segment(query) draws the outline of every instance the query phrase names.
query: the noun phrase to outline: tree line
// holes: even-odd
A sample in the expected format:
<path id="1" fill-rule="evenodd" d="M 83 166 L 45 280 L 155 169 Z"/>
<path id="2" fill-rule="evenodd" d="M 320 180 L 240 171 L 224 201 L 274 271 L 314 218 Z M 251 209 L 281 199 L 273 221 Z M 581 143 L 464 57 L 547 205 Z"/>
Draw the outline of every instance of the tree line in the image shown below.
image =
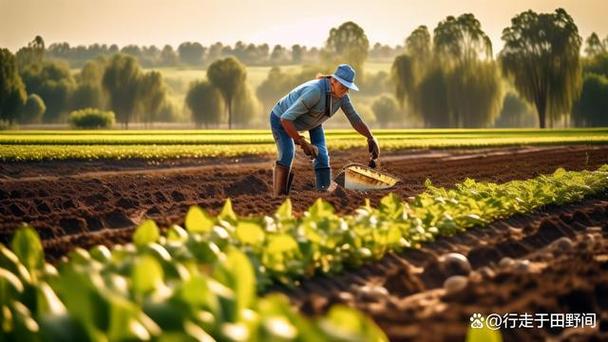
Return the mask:
<path id="1" fill-rule="evenodd" d="M 426 127 L 486 127 L 536 124 L 543 128 L 565 123 L 577 126 L 608 125 L 608 37 L 602 40 L 595 32 L 585 40 L 584 56 L 581 52 L 583 41 L 573 20 L 565 10 L 558 9 L 551 13 L 523 12 L 515 16 L 503 31 L 504 46 L 496 58 L 489 38 L 474 15 L 449 16 L 439 22 L 432 32 L 425 26 L 420 26 L 408 35 L 397 57 L 390 47 L 377 44 L 371 48 L 364 30 L 352 21 L 331 29 L 322 48 L 315 50 L 313 60 L 303 63 L 313 51 L 296 45 L 289 50 L 276 46 L 270 54 L 267 47 L 238 43 L 232 48 L 217 43 L 207 49 L 196 43 L 185 43 L 170 54 L 176 63 L 206 65 L 206 74 L 190 85 L 183 103 L 198 127 L 249 127 L 256 113 L 268 112 L 278 99 L 298 84 L 315 77 L 318 72 L 330 74 L 338 63 L 349 63 L 355 67 L 362 90 L 357 96 L 376 96 L 376 101 L 368 108 L 382 127 L 391 122 L 399 124 L 406 120 L 416 120 Z M 68 64 L 54 59 L 60 49 L 65 54 L 71 53 L 68 45 L 45 47 L 43 37 L 37 37 L 14 55 L 6 49 L 0 50 L 1 73 L 0 119 L 10 122 L 63 122 L 68 111 L 86 108 L 96 108 L 114 111 L 117 121 L 127 127 L 130 122 L 175 121 L 179 110 L 168 100 L 169 92 L 160 72 L 143 70 L 141 58 L 154 50 L 158 58 L 164 50 L 96 46 L 91 53 L 78 74 L 72 75 Z M 300 73 L 287 73 L 277 66 L 271 69 L 266 80 L 255 90 L 248 87 L 246 65 L 257 58 L 273 58 L 277 61 L 297 58 L 302 67 Z M 363 66 L 371 58 L 387 58 L 393 61 L 390 72 L 367 73 Z"/>
<path id="2" fill-rule="evenodd" d="M 291 64 L 314 63 L 318 60 L 321 49 L 297 44 L 287 47 L 279 44 L 272 46 L 268 44 L 255 44 L 238 41 L 232 46 L 218 42 L 209 46 L 204 46 L 197 42 L 183 42 L 176 49 L 171 45 L 167 44 L 160 48 L 154 45 L 147 46 L 127 45 L 121 48 L 115 44 L 98 44 L 71 46 L 66 42 L 50 44 L 44 53 L 50 58 L 65 60 L 72 67 L 81 67 L 89 60 L 101 57 L 110 57 L 119 53 L 132 56 L 144 67 L 197 66 L 206 67 L 217 60 L 232 56 L 236 58 L 244 64 L 250 66 L 286 65 Z M 401 46 L 392 47 L 385 44 L 376 43 L 369 51 L 370 57 L 376 60 L 392 60 L 401 50 Z"/>

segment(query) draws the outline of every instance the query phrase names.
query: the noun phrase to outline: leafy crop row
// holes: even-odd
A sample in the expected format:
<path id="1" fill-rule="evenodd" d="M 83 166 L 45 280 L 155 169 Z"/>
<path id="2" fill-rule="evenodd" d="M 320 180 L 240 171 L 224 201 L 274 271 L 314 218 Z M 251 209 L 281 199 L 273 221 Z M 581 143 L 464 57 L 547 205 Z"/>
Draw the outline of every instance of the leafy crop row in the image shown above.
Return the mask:
<path id="1" fill-rule="evenodd" d="M 153 221 L 149 221 L 138 228 L 133 237 L 133 243 L 110 250 L 104 246 L 98 246 L 88 251 L 77 249 L 56 267 L 44 262 L 42 246 L 36 231 L 29 227 L 19 229 L 12 240 L 12 251 L 0 244 L 0 340 L 17 341 L 133 341 L 137 340 L 172 341 L 386 341 L 386 337 L 373 322 L 355 310 L 342 306 L 334 306 L 325 316 L 312 321 L 297 313 L 282 294 L 257 297 L 254 270 L 246 255 L 234 248 L 226 248 L 224 253 L 211 243 L 205 243 L 200 235 L 187 233 L 183 229 L 175 227 L 162 237 Z"/>
<path id="2" fill-rule="evenodd" d="M 435 187 L 427 180 L 425 192 L 416 196 L 408 203 L 391 194 L 382 199 L 376 209 L 367 202 L 352 215 L 340 216 L 336 214 L 330 204 L 319 198 L 301 217 L 293 217 L 289 198 L 280 206 L 274 216 L 238 218 L 232 209 L 231 201 L 227 200 L 222 211 L 215 218 L 199 207 L 193 206 L 186 215 L 185 224 L 188 230 L 202 235 L 204 241 L 214 242 L 221 250 L 226 246 L 235 246 L 246 253 L 256 268 L 259 286 L 263 288 L 271 283 L 297 284 L 299 279 L 309 277 L 317 273 L 340 272 L 346 267 L 356 267 L 368 261 L 380 258 L 388 251 L 417 246 L 422 242 L 431 240 L 438 235 L 450 235 L 473 226 L 486 224 L 494 220 L 511 216 L 517 213 L 528 213 L 542 206 L 572 202 L 608 189 L 608 164 L 595 171 L 569 172 L 559 168 L 551 175 L 542 175 L 534 179 L 513 181 L 501 184 L 481 183 L 468 179 L 449 190 Z"/>

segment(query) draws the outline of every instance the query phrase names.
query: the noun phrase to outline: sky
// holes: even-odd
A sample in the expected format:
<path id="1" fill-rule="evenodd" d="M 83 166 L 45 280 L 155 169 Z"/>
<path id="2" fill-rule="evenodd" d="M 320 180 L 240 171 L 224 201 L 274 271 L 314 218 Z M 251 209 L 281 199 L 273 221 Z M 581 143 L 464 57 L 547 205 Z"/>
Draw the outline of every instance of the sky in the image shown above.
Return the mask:
<path id="1" fill-rule="evenodd" d="M 495 53 L 502 47 L 501 33 L 515 15 L 529 9 L 539 12 L 552 12 L 559 7 L 564 8 L 573 18 L 583 39 L 594 31 L 602 38 L 608 36 L 608 0 L 525 0 L 375 0 L 307 0 L 303 1 L 273 0 L 244 1 L 228 0 L 0 0 L 0 46 L 14 52 L 38 35 L 42 36 L 47 46 L 59 42 L 67 42 L 72 46 L 94 44 L 116 44 L 120 47 L 130 44 L 162 47 L 167 43 L 176 48 L 182 42 L 195 41 L 207 46 L 217 42 L 233 45 L 239 40 L 248 43 L 291 46 L 295 44 L 320 47 L 324 44 L 330 29 L 348 21 L 353 21 L 363 28 L 372 46 L 377 42 L 393 46 L 402 45 L 406 37 L 419 25 L 425 25 L 432 31 L 445 16 L 473 13 L 492 40 Z"/>

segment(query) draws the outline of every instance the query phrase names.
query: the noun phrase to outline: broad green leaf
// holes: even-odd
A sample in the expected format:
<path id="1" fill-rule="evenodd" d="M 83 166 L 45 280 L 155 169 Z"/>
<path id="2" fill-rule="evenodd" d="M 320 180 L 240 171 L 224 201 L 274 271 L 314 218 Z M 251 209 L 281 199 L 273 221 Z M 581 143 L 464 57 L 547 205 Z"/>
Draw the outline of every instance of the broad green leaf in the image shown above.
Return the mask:
<path id="1" fill-rule="evenodd" d="M 111 258 L 111 253 L 107 246 L 101 245 L 97 245 L 91 249 L 89 253 L 92 258 L 98 261 L 103 263 L 108 262 Z"/>
<path id="2" fill-rule="evenodd" d="M 17 256 L 21 262 L 30 272 L 41 268 L 44 264 L 44 254 L 42 245 L 38 234 L 31 226 L 25 226 L 19 229 L 18 229 L 13 238 L 11 246 L 13 251 Z"/>
<path id="3" fill-rule="evenodd" d="M 198 261 L 205 264 L 210 264 L 216 261 L 221 254 L 220 248 L 213 242 L 207 240 L 198 235 L 191 236 L 186 243 L 186 245 L 192 254 L 196 259 Z"/>
<path id="4" fill-rule="evenodd" d="M 47 283 L 43 282 L 38 285 L 36 289 L 37 293 L 37 306 L 38 304 L 37 313 L 39 315 L 47 314 L 56 315 L 61 315 L 66 314 L 66 309 L 64 305 L 50 286 Z"/>
<path id="5" fill-rule="evenodd" d="M 167 234 L 167 239 L 170 241 L 184 241 L 187 239 L 188 235 L 186 230 L 178 225 L 173 224 L 169 228 Z"/>
<path id="6" fill-rule="evenodd" d="M 161 267 L 154 257 L 146 255 L 138 258 L 133 267 L 131 278 L 133 289 L 136 293 L 143 295 L 155 290 L 162 284 L 163 278 L 163 271 Z"/>
<path id="7" fill-rule="evenodd" d="M 391 192 L 390 194 L 382 198 L 380 201 L 379 207 L 380 211 L 392 218 L 395 219 L 403 215 L 403 204 L 401 200 L 398 196 Z"/>
<path id="8" fill-rule="evenodd" d="M 331 205 L 331 204 L 325 201 L 322 198 L 318 198 L 309 209 L 308 212 L 310 216 L 314 219 L 319 218 L 325 218 L 334 214 L 334 209 Z"/>
<path id="9" fill-rule="evenodd" d="M 271 254 L 278 253 L 289 252 L 287 251 L 297 250 L 298 248 L 297 242 L 290 235 L 284 234 L 280 234 L 282 235 L 277 235 L 269 238 L 270 242 L 268 244 L 267 249 L 267 253 Z"/>
<path id="10" fill-rule="evenodd" d="M 286 200 L 281 204 L 277 210 L 275 216 L 280 220 L 285 220 L 293 218 L 292 213 L 292 204 L 290 199 L 286 197 Z"/>
<path id="11" fill-rule="evenodd" d="M 133 236 L 133 241 L 136 246 L 144 246 L 150 243 L 158 241 L 160 235 L 159 230 L 156 224 L 153 220 L 146 220 L 145 222 L 138 226 Z"/>
<path id="12" fill-rule="evenodd" d="M 185 223 L 186 228 L 189 232 L 196 233 L 204 233 L 210 231 L 213 227 L 215 223 L 215 219 L 208 215 L 204 210 L 197 206 L 191 206 L 186 214 Z"/>
<path id="13" fill-rule="evenodd" d="M 254 222 L 240 221 L 237 225 L 235 235 L 242 243 L 255 246 L 258 246 L 263 243 L 265 237 L 265 233 L 260 225 Z"/>
<path id="14" fill-rule="evenodd" d="M 218 321 L 235 322 L 239 319 L 238 305 L 234 291 L 219 280 L 227 281 L 225 277 L 229 275 L 220 264 L 216 269 L 214 276 L 208 279 L 208 287 L 211 293 L 213 293 L 218 302 L 218 310 L 212 313 L 217 317 Z"/>
<path id="15" fill-rule="evenodd" d="M 159 326 L 146 316 L 142 314 L 140 307 L 122 297 L 114 295 L 108 295 L 110 304 L 110 324 L 108 332 L 108 337 L 110 341 L 127 340 L 149 340 L 154 336 L 160 335 L 161 331 Z"/>
<path id="16" fill-rule="evenodd" d="M 10 304 L 12 300 L 16 298 L 24 291 L 24 287 L 22 283 L 17 276 L 5 269 L 0 268 L 0 307 L 4 305 Z"/>
<path id="17" fill-rule="evenodd" d="M 197 325 L 191 322 L 187 321 L 184 325 L 184 331 L 188 336 L 196 341 L 203 342 L 215 342 L 216 340 L 203 329 Z M 182 341 L 185 339 L 178 339 L 178 341 Z"/>
<path id="18" fill-rule="evenodd" d="M 207 278 L 201 275 L 196 275 L 184 282 L 179 289 L 178 293 L 183 300 L 194 308 L 201 308 L 206 307 L 216 312 L 218 304 L 216 298 L 210 293 Z"/>
<path id="19" fill-rule="evenodd" d="M 218 214 L 218 218 L 229 221 L 236 221 L 237 217 L 234 211 L 233 210 L 232 203 L 230 199 L 231 198 L 227 198 L 223 207 L 219 215 Z"/>
<path id="20" fill-rule="evenodd" d="M 244 309 L 249 308 L 253 303 L 255 298 L 256 290 L 255 274 L 252 266 L 247 256 L 236 248 L 231 248 L 227 254 L 226 260 L 220 266 L 216 271 L 215 275 L 217 279 L 225 285 L 233 290 L 237 303 L 237 315 L 241 315 Z"/>

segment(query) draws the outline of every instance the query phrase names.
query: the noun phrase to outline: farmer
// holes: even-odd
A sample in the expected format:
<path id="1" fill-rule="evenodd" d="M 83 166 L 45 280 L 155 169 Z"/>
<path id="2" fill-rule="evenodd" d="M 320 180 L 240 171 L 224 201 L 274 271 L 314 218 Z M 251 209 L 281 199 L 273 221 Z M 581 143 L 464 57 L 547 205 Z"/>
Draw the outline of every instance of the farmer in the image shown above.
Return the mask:
<path id="1" fill-rule="evenodd" d="M 348 95 L 349 90 L 359 90 L 355 83 L 355 71 L 350 65 L 341 64 L 332 75 L 318 75 L 316 79 L 304 83 L 298 86 L 277 102 L 270 114 L 270 122 L 273 135 L 277 148 L 278 156 L 273 171 L 273 196 L 285 195 L 289 194 L 293 178 L 291 168 L 295 153 L 295 145 L 299 145 L 303 151 L 313 162 L 316 180 L 316 189 L 320 191 L 333 191 L 337 185 L 333 182 L 324 130 L 322 124 L 334 114 L 340 107 L 345 114 L 353 128 L 367 139 L 369 151 L 372 159 L 377 159 L 379 155 L 379 147 L 377 142 L 368 127 L 354 108 Z M 309 131 L 310 142 L 306 141 L 304 137 L 298 133 L 303 131 Z"/>

